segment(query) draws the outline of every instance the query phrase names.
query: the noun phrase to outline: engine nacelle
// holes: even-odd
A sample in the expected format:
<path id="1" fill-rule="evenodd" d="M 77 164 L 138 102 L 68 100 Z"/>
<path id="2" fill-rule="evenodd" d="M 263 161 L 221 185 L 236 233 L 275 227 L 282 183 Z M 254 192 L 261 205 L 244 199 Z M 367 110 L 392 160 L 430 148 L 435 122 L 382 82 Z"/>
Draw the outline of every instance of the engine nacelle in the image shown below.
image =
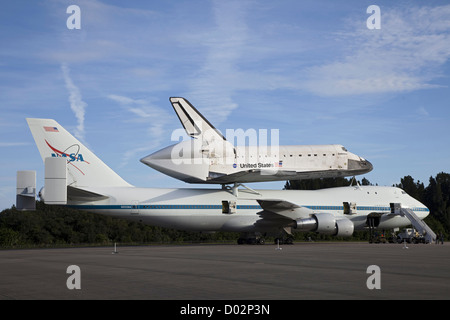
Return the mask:
<path id="1" fill-rule="evenodd" d="M 336 221 L 336 225 L 337 231 L 336 236 L 348 237 L 352 236 L 352 235 L 354 231 L 354 225 L 352 221 L 346 218 L 342 218 L 342 219 Z"/>
<path id="2" fill-rule="evenodd" d="M 327 213 L 322 213 L 318 214 L 314 214 L 309 218 L 299 219 L 295 220 L 294 228 L 298 231 L 308 232 L 309 231 L 316 232 L 322 234 L 338 236 L 351 236 L 354 230 L 354 226 L 352 222 L 348 219 L 344 217 L 338 220 L 337 221 L 334 215 Z"/>
<path id="3" fill-rule="evenodd" d="M 324 214 L 317 214 L 313 215 L 317 222 L 317 227 L 315 231 L 321 234 L 331 235 L 335 235 L 337 232 L 336 221 L 334 215 L 326 213 L 322 213 Z"/>

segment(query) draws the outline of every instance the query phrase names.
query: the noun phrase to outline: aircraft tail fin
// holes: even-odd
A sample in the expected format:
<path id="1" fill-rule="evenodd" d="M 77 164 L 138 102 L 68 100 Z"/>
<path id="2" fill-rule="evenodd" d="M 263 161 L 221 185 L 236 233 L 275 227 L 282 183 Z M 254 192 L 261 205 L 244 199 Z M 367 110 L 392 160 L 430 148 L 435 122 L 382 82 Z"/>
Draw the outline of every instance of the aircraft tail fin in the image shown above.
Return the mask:
<path id="1" fill-rule="evenodd" d="M 204 138 L 206 133 L 209 137 L 213 137 L 220 140 L 226 140 L 224 136 L 196 109 L 189 101 L 184 98 L 178 97 L 171 97 L 170 101 L 181 123 L 185 129 L 187 134 L 193 138 L 197 138 L 201 136 Z"/>
<path id="2" fill-rule="evenodd" d="M 57 122 L 51 119 L 32 119 L 28 118 L 27 121 L 30 129 L 43 161 L 49 157 L 63 157 L 67 159 L 67 185 L 75 187 L 131 186 L 101 160 L 85 146 L 68 132 Z"/>

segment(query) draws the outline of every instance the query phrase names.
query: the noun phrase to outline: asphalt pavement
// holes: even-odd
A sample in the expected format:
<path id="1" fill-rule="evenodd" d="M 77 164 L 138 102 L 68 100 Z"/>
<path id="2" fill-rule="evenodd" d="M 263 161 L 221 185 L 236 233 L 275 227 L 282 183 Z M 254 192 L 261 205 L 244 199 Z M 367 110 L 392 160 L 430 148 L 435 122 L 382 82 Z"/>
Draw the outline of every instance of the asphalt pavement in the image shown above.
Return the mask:
<path id="1" fill-rule="evenodd" d="M 117 247 L 117 253 L 113 253 L 114 247 L 14 250 L 0 250 L 0 299 L 25 300 L 96 299 L 119 300 L 188 300 L 192 301 L 213 300 L 243 300 L 247 301 L 329 299 L 347 300 L 366 299 L 450 299 L 450 245 L 420 244 L 377 244 L 344 242 L 318 243 L 300 243 L 278 247 L 274 245 L 169 245 Z"/>

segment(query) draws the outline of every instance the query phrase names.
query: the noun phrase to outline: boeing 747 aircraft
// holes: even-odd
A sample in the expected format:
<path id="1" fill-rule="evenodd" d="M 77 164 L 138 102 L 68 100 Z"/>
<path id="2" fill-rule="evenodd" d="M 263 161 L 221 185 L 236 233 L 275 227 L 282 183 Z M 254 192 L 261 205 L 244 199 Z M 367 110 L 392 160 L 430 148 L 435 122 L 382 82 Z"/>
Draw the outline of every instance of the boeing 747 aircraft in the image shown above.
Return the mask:
<path id="1" fill-rule="evenodd" d="M 167 147 L 141 159 L 143 163 L 167 175 L 189 183 L 226 184 L 271 181 L 279 181 L 305 179 L 339 177 L 360 175 L 371 171 L 373 167 L 369 161 L 350 152 L 343 145 L 298 145 L 290 146 L 264 145 L 234 146 L 186 99 L 172 97 L 170 101 L 188 136 L 194 138 Z M 242 136 L 237 139 L 245 140 L 245 132 L 241 131 Z"/>
<path id="2" fill-rule="evenodd" d="M 130 185 L 59 124 L 55 120 L 45 119 L 27 119 L 31 131 L 45 166 L 45 186 L 40 192 L 41 199 L 47 204 L 62 205 L 120 218 L 129 219 L 156 226 L 196 231 L 230 231 L 242 233 L 240 244 L 259 235 L 259 242 L 264 234 L 271 235 L 287 234 L 297 231 L 308 231 L 339 236 L 350 236 L 356 230 L 364 230 L 370 228 L 388 229 L 421 223 L 430 237 L 434 235 L 421 220 L 429 214 L 429 209 L 397 187 L 351 187 L 335 188 L 313 191 L 287 190 L 243 190 L 238 193 L 223 189 L 201 189 L 187 188 L 177 189 L 141 188 Z M 28 181 L 18 174 L 18 186 L 17 191 L 18 209 L 27 209 L 19 199 L 32 197 L 33 181 Z"/>

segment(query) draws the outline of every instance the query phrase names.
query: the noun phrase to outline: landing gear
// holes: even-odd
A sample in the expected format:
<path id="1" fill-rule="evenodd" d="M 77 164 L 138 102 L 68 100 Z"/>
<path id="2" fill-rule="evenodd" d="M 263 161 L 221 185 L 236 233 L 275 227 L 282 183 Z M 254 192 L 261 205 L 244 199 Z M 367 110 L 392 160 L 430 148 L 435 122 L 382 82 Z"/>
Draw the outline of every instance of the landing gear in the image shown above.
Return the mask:
<path id="1" fill-rule="evenodd" d="M 266 243 L 265 236 L 267 236 L 267 234 L 252 234 L 244 233 L 246 234 L 242 234 L 236 242 L 240 245 L 246 244 L 251 245 L 263 245 Z M 279 236 L 274 239 L 274 243 L 275 245 L 280 244 L 278 245 L 289 244 L 293 244 L 294 240 L 293 236 L 287 235 L 283 235 L 285 236 Z"/>
<path id="2" fill-rule="evenodd" d="M 237 243 L 240 245 L 245 244 L 256 245 L 254 244 L 263 245 L 265 244 L 265 239 L 261 237 L 259 238 L 239 238 L 237 241 Z"/>
<path id="3" fill-rule="evenodd" d="M 245 244 L 256 245 L 254 244 L 263 245 L 265 244 L 265 240 L 263 236 L 254 234 L 243 234 L 237 241 L 237 243 L 240 245 Z"/>
<path id="4" fill-rule="evenodd" d="M 286 238 L 275 238 L 274 243 L 277 244 L 281 245 L 284 244 L 293 244 L 293 239 L 292 237 L 288 237 Z"/>
<path id="5" fill-rule="evenodd" d="M 369 243 L 377 243 L 381 242 L 379 238 L 380 238 L 378 233 L 376 231 L 378 226 L 379 226 L 381 218 L 381 214 L 377 213 L 372 213 L 367 216 L 366 225 L 369 229 Z"/>

